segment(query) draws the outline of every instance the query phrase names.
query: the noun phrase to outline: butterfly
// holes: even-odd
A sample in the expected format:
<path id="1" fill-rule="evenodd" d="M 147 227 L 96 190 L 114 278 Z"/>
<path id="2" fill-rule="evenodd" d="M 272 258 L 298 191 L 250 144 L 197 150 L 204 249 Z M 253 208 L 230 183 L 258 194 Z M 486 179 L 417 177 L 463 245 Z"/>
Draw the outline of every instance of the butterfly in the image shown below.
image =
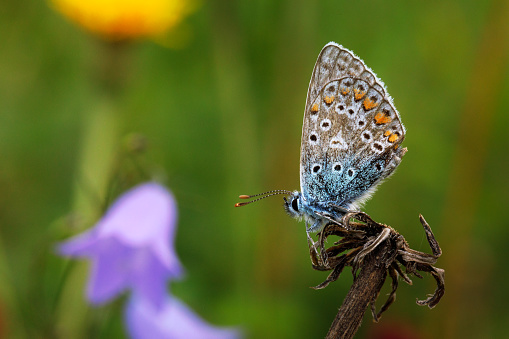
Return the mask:
<path id="1" fill-rule="evenodd" d="M 242 206 L 275 194 L 285 194 L 284 207 L 289 215 L 298 219 L 304 219 L 307 232 L 319 232 L 330 220 L 338 222 L 347 212 L 360 209 L 362 205 L 374 192 L 379 184 L 391 175 L 400 163 L 407 149 L 399 147 L 405 138 L 405 129 L 384 84 L 364 62 L 351 51 L 331 41 L 321 51 L 314 67 L 308 90 L 303 121 L 300 156 L 300 191 L 275 190 L 255 195 L 240 195 L 241 200 L 259 196 L 263 197 L 247 202 L 237 203 L 236 206 Z"/>

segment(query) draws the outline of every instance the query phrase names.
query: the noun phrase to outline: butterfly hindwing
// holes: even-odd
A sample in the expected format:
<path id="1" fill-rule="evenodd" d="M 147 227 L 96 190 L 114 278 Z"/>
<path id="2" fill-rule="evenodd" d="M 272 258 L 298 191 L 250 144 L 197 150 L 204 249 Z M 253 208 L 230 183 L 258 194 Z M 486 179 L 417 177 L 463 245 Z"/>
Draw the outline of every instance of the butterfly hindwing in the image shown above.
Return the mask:
<path id="1" fill-rule="evenodd" d="M 387 93 L 384 85 L 364 63 L 350 51 L 334 43 L 329 43 L 322 50 L 315 65 L 309 87 L 303 124 L 301 151 L 301 186 L 303 197 L 312 203 L 333 204 L 347 208 L 356 207 L 355 203 L 365 199 L 381 181 L 390 175 L 400 162 L 405 150 L 398 147 L 404 138 L 405 131 L 390 97 Z"/>

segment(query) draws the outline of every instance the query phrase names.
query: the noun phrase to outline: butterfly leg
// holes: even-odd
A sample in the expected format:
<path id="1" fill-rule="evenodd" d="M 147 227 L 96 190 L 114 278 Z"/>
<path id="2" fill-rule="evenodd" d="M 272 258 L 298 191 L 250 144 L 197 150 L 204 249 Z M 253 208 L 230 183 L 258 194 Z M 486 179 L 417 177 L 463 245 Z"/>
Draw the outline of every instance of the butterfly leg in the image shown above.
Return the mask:
<path id="1" fill-rule="evenodd" d="M 315 242 L 312 238 L 309 233 L 309 227 L 306 232 L 308 243 L 310 258 L 312 263 L 312 267 L 316 270 L 325 271 L 332 269 L 329 264 L 326 257 L 324 257 L 321 253 L 325 250 L 321 247 L 319 252 L 318 248 L 321 244 L 320 240 Z M 311 228 L 315 227 L 316 223 L 315 222 Z M 308 225 L 306 222 L 306 226 Z"/>
<path id="2" fill-rule="evenodd" d="M 331 269 L 331 268 L 326 259 L 324 260 L 318 251 L 317 248 L 319 246 L 319 242 L 314 242 L 309 233 L 307 233 L 307 236 L 309 251 L 313 269 L 322 271 L 326 271 Z"/>
<path id="3" fill-rule="evenodd" d="M 317 249 L 317 243 L 313 241 L 311 237 L 308 232 L 306 232 L 307 236 L 309 251 L 312 264 L 313 268 L 320 268 L 323 266 L 318 252 Z"/>
<path id="4" fill-rule="evenodd" d="M 324 220 L 320 218 L 313 218 L 310 220 L 314 220 L 313 224 L 312 225 L 308 227 L 309 224 L 306 223 L 306 232 L 317 232 L 321 230 L 325 224 Z"/>
<path id="5" fill-rule="evenodd" d="M 361 230 L 357 230 L 351 227 L 350 226 L 348 222 L 345 222 L 345 219 L 346 215 L 339 221 L 338 222 L 338 218 L 330 214 L 322 212 L 315 212 L 316 214 L 329 221 L 333 224 L 342 229 L 343 232 L 348 235 L 353 237 L 360 238 L 364 237 L 365 233 L 365 232 Z"/>
<path id="6" fill-rule="evenodd" d="M 314 227 L 321 228 L 329 221 L 334 224 L 344 227 L 340 220 L 339 222 L 335 216 L 325 212 L 318 212 L 318 211 L 314 213 L 316 214 L 322 218 L 327 220 L 328 221 L 322 220 L 317 220 L 313 226 Z"/>
<path id="7" fill-rule="evenodd" d="M 343 214 L 352 213 L 356 213 L 359 211 L 351 211 L 341 206 L 333 204 L 330 204 L 331 208 L 332 207 L 339 212 Z"/>

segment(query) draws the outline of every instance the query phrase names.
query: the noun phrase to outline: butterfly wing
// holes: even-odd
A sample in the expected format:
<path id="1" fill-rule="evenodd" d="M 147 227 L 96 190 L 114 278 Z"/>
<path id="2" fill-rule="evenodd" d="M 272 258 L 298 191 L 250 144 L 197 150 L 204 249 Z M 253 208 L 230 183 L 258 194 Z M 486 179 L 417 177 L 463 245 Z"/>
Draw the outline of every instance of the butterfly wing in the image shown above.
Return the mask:
<path id="1" fill-rule="evenodd" d="M 329 43 L 322 50 L 315 65 L 308 90 L 304 116 L 301 145 L 301 159 L 300 163 L 301 187 L 304 198 L 311 203 L 338 205 L 349 209 L 354 208 L 371 194 L 379 183 L 389 176 L 399 164 L 406 150 L 399 147 L 405 136 L 405 129 L 383 83 L 357 56 L 347 49 L 334 43 Z"/>

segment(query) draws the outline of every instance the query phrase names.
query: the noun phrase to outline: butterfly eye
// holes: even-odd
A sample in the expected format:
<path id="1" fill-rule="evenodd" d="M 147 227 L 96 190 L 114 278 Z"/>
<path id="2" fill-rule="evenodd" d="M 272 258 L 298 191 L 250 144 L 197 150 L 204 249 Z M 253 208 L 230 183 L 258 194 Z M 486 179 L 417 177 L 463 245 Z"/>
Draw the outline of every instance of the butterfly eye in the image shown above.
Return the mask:
<path id="1" fill-rule="evenodd" d="M 296 198 L 295 197 L 292 201 L 291 205 L 293 209 L 297 212 L 299 212 L 298 203 L 298 199 Z"/>

